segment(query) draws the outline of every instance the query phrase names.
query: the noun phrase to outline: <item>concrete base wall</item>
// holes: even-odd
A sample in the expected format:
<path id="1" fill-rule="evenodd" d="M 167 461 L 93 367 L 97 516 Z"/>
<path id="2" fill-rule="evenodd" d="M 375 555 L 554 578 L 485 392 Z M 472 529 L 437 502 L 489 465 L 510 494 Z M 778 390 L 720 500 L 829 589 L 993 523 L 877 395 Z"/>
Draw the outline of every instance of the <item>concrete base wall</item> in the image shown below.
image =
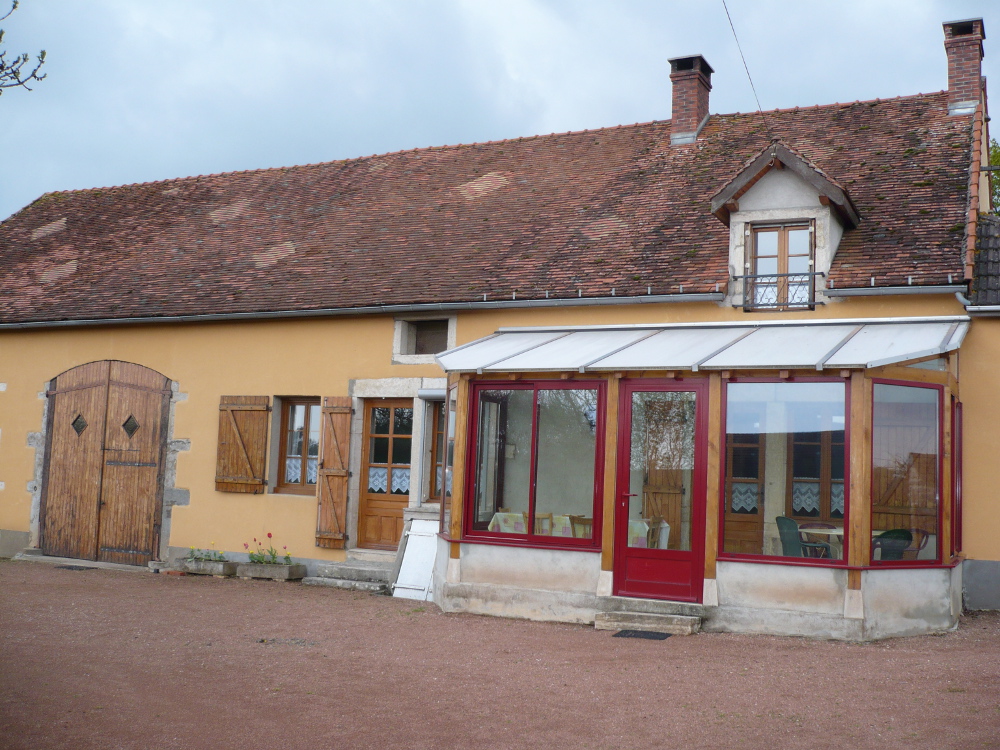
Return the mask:
<path id="1" fill-rule="evenodd" d="M 0 558 L 11 558 L 29 546 L 30 542 L 30 532 L 0 529 Z"/>
<path id="2" fill-rule="evenodd" d="M 865 638 L 870 639 L 921 634 L 956 629 L 961 612 L 962 572 L 960 565 L 954 568 L 934 569 L 908 569 L 865 570 L 862 577 L 862 593 L 864 605 Z"/>
<path id="3" fill-rule="evenodd" d="M 708 608 L 702 630 L 721 632 L 747 632 L 846 640 L 869 640 L 950 630 L 956 628 L 961 609 L 962 569 L 892 569 L 863 571 L 861 591 L 847 589 L 847 571 L 842 569 L 720 562 L 717 569 L 718 606 Z"/>
<path id="4" fill-rule="evenodd" d="M 964 604 L 967 609 L 974 610 L 993 610 L 1000 609 L 1000 561 L 984 560 L 966 560 L 963 564 Z"/>
<path id="5" fill-rule="evenodd" d="M 446 542 L 441 539 L 434 581 L 434 600 L 444 611 L 473 613 L 536 620 L 592 624 L 597 611 L 597 592 L 600 579 L 600 555 L 589 552 L 516 548 L 488 545 L 461 545 L 461 559 L 449 559 Z"/>

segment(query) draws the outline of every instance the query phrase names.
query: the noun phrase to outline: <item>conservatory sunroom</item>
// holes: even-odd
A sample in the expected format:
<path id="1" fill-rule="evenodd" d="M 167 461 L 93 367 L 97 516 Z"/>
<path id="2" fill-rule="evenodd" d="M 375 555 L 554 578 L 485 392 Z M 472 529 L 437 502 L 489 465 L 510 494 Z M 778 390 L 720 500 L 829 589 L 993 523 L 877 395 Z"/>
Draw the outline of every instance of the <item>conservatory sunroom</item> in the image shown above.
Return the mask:
<path id="1" fill-rule="evenodd" d="M 953 627 L 960 607 L 959 462 L 961 406 L 958 400 L 957 356 L 969 322 L 965 317 L 687 324 L 614 327 L 505 329 L 437 357 L 449 374 L 455 483 L 442 513 L 442 537 L 450 562 L 440 574 L 439 601 L 447 608 L 587 622 L 617 597 L 700 605 L 704 628 L 861 638 Z"/>

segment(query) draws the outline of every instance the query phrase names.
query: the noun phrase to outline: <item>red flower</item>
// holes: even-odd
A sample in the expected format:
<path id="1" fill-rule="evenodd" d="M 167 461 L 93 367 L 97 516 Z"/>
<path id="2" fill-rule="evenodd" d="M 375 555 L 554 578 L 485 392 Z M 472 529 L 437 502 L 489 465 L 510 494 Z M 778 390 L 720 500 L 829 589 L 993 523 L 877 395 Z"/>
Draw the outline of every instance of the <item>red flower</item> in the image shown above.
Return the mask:
<path id="1" fill-rule="evenodd" d="M 269 532 L 268 531 L 267 536 L 269 539 L 272 538 L 272 534 Z"/>

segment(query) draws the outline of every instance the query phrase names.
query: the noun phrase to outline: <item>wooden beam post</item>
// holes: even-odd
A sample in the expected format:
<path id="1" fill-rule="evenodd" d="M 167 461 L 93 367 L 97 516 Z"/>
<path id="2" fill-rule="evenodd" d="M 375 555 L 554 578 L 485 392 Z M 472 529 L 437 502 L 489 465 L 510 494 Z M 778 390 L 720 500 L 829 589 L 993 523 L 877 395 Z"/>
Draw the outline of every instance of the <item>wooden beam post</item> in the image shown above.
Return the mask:
<path id="1" fill-rule="evenodd" d="M 619 425 L 620 375 L 614 374 L 607 378 L 607 396 L 605 430 L 605 439 L 602 522 L 602 548 L 601 567 L 602 571 L 612 571 L 613 566 L 614 524 L 617 477 L 617 441 Z"/>
<path id="2" fill-rule="evenodd" d="M 870 382 L 861 369 L 851 372 L 850 394 L 849 505 L 849 524 L 847 562 L 849 566 L 866 566 L 870 564 L 871 550 L 871 509 L 870 505 L 872 429 L 871 416 Z M 848 588 L 854 590 L 861 590 L 861 570 L 848 570 Z"/>
<path id="3" fill-rule="evenodd" d="M 949 386 L 943 390 L 942 421 L 942 438 L 940 472 L 938 480 L 940 503 L 938 511 L 941 516 L 941 537 L 938 541 L 938 549 L 942 562 L 947 562 L 950 558 L 953 537 L 952 533 L 953 519 L 952 487 L 951 474 L 953 456 L 952 437 L 952 390 Z"/>

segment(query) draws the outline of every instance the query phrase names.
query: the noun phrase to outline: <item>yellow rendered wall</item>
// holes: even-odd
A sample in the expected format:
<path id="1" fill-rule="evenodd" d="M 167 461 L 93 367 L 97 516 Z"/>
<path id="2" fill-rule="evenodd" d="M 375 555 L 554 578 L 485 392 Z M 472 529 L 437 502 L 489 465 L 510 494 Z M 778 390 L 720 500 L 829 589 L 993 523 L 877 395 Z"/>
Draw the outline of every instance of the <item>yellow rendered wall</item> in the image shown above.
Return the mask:
<path id="1" fill-rule="evenodd" d="M 35 449 L 27 447 L 27 434 L 42 429 L 43 399 L 38 396 L 51 378 L 66 370 L 92 360 L 117 359 L 153 368 L 177 383 L 187 399 L 176 404 L 173 439 L 190 439 L 192 449 L 178 454 L 176 487 L 190 491 L 190 505 L 173 507 L 169 545 L 243 551 L 243 543 L 272 531 L 278 547 L 286 545 L 295 557 L 341 560 L 344 552 L 320 549 L 314 543 L 316 504 L 314 496 L 252 495 L 215 492 L 214 487 L 219 396 L 224 395 L 348 395 L 348 380 L 396 377 L 443 377 L 436 365 L 392 365 L 391 360 L 394 323 L 391 315 L 228 323 L 67 328 L 0 332 L 0 382 L 7 386 L 0 394 L 0 479 L 6 486 L 0 493 L 0 530 L 29 531 L 32 496 L 26 487 L 34 478 Z M 960 314 L 963 310 L 952 296 L 930 298 L 902 296 L 845 300 L 808 313 L 750 315 L 712 303 L 565 307 L 475 311 L 458 314 L 457 341 L 461 345 L 505 326 L 580 325 L 745 320 L 809 319 Z M 1000 560 L 995 521 L 988 527 L 990 494 L 988 476 L 993 459 L 974 437 L 977 425 L 997 424 L 988 407 L 997 399 L 978 395 L 967 413 L 966 494 L 966 549 L 976 556 Z M 963 396 L 970 405 L 973 399 L 964 389 L 989 390 L 985 372 L 967 384 L 968 370 L 998 359 L 1000 334 L 979 343 L 978 320 L 962 353 Z"/>
<path id="2" fill-rule="evenodd" d="M 1000 423 L 1000 318 L 975 318 L 960 351 L 959 363 L 960 397 L 964 405 L 963 496 L 963 551 L 969 559 L 1000 560 L 1000 439 L 997 434 Z"/>

